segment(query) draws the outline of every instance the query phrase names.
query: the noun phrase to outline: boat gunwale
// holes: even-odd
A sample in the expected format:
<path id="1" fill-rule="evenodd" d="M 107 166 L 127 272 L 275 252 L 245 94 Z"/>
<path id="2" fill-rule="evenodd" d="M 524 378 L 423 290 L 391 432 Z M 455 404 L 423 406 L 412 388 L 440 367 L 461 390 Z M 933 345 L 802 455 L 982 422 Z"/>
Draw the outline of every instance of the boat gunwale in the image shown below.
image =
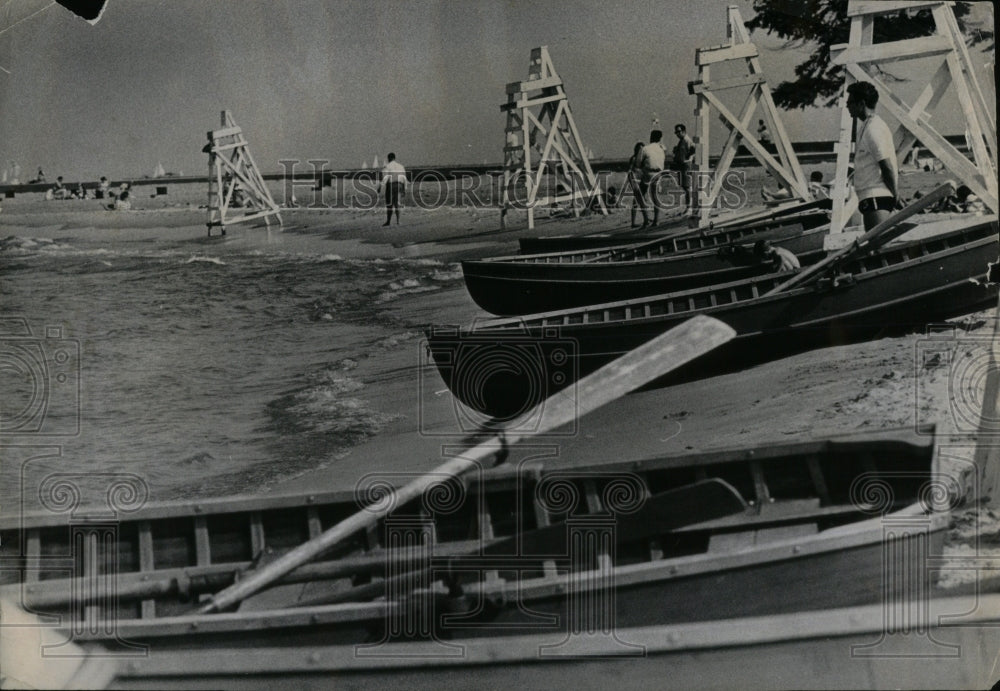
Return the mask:
<path id="1" fill-rule="evenodd" d="M 735 445 L 691 453 L 683 451 L 651 455 L 643 458 L 589 464 L 585 466 L 548 468 L 545 461 L 538 460 L 516 466 L 505 464 L 480 470 L 484 485 L 492 483 L 515 482 L 526 472 L 534 473 L 537 482 L 553 474 L 634 471 L 651 472 L 678 467 L 707 465 L 755 459 L 762 460 L 836 450 L 836 445 L 882 447 L 889 444 L 910 448 L 922 453 L 936 453 L 933 426 L 926 426 L 926 433 L 905 427 L 883 430 L 876 435 L 869 432 L 852 432 L 828 435 L 816 440 L 784 442 L 780 441 L 764 442 L 751 448 Z M 233 497 L 212 497 L 197 501 L 183 500 L 152 502 L 119 518 L 120 522 L 133 522 L 181 517 L 209 517 L 274 510 L 320 508 L 334 504 L 356 505 L 356 495 L 353 489 L 318 492 L 302 492 L 274 495 L 244 495 Z M 0 530 L 5 531 L 67 526 L 67 516 L 40 509 L 22 516 L 10 515 L 2 517 L 18 524 L 0 525 Z M 502 450 L 502 444 L 497 440 L 497 451 Z M 86 513 L 86 507 L 79 507 L 80 513 Z M 472 490 L 478 493 L 478 486 Z"/>
<path id="2" fill-rule="evenodd" d="M 548 266 L 576 266 L 586 260 L 551 262 L 541 260 L 547 257 L 575 257 L 581 255 L 613 255 L 619 253 L 646 253 L 655 251 L 655 246 L 637 248 L 633 244 L 605 248 L 524 255 L 506 255 L 470 260 L 462 260 L 462 264 L 480 265 L 485 264 L 518 264 Z M 739 237 L 728 242 L 692 249 L 676 250 L 661 254 L 661 256 L 628 259 L 608 258 L 603 261 L 591 263 L 598 264 L 616 263 L 629 264 L 644 261 L 652 262 L 685 259 L 694 256 L 700 257 L 717 253 L 719 248 L 734 245 L 750 245 L 754 242 L 751 238 L 743 242 Z M 830 225 L 829 223 L 806 229 L 800 227 L 797 231 L 793 228 L 787 230 L 787 237 L 778 238 L 778 241 L 792 240 L 811 235 L 829 233 Z M 691 239 L 677 235 L 664 237 L 663 242 L 681 239 Z M 703 235 L 694 235 L 689 237 L 713 237 L 707 233 Z M 772 231 L 763 231 L 759 234 L 767 233 Z M 776 227 L 775 231 L 782 230 Z"/>
<path id="3" fill-rule="evenodd" d="M 304 646 L 292 650 L 281 647 L 259 647 L 251 651 L 239 648 L 215 648 L 209 651 L 150 651 L 150 655 L 123 666 L 124 678 L 173 677 L 199 674 L 208 678 L 231 675 L 296 673 L 318 674 L 382 671 L 411 668 L 466 668 L 470 674 L 480 667 L 510 665 L 564 665 L 589 661 L 611 664 L 648 659 L 649 655 L 707 653 L 713 650 L 847 638 L 871 645 L 870 634 L 886 636 L 885 603 L 807 611 L 617 629 L 613 638 L 582 638 L 573 655 L 539 655 L 540 649 L 569 642 L 565 631 L 486 638 L 378 643 L 378 655 L 358 655 L 359 646 L 340 644 Z M 918 608 L 910 625 L 915 631 L 931 631 L 937 629 L 986 631 L 997 636 L 1000 607 L 1000 594 L 979 595 L 979 605 L 969 616 L 970 597 L 955 596 L 931 598 L 929 609 Z M 941 664 L 941 658 L 923 658 L 934 664 Z M 627 651 L 622 649 L 622 640 L 629 643 Z M 183 665 L 176 662 L 183 655 Z"/>

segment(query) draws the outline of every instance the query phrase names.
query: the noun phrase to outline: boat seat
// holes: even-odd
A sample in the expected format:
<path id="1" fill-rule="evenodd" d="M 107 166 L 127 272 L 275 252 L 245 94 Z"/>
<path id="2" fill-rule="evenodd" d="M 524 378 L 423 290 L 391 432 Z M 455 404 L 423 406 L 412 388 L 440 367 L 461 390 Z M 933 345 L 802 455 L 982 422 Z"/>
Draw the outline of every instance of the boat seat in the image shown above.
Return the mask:
<path id="1" fill-rule="evenodd" d="M 723 533 L 712 535 L 709 540 L 708 553 L 720 553 L 733 552 L 783 540 L 812 535 L 818 533 L 818 527 L 816 523 L 807 523 L 731 533 Z"/>

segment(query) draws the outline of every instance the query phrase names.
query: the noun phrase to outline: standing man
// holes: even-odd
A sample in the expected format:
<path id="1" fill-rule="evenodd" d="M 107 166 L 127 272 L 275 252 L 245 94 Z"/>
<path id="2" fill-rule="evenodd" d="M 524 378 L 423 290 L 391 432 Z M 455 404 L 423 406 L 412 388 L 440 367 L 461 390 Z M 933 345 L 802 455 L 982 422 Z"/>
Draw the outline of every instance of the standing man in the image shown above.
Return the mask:
<path id="1" fill-rule="evenodd" d="M 381 185 L 386 205 L 387 217 L 383 226 L 390 226 L 393 210 L 395 211 L 397 225 L 399 224 L 400 210 L 400 199 L 405 190 L 406 178 L 406 170 L 400 163 L 396 162 L 394 153 L 388 153 L 386 164 L 382 170 L 382 176 Z"/>
<path id="2" fill-rule="evenodd" d="M 649 195 L 651 183 L 655 183 L 662 171 L 665 164 L 666 153 L 661 143 L 662 137 L 662 131 L 655 129 L 650 132 L 650 142 L 643 147 L 639 156 L 641 172 L 641 178 L 639 183 L 640 195 L 643 201 L 642 211 L 644 220 L 641 229 L 650 226 L 655 227 L 658 222 L 660 205 L 654 187 L 653 194 Z M 652 201 L 653 213 L 653 221 L 649 225 L 646 209 L 646 203 Z"/>
<path id="3" fill-rule="evenodd" d="M 862 215 L 866 232 L 890 216 L 898 197 L 897 185 L 898 177 L 898 168 L 892 134 L 885 122 L 874 113 L 878 100 L 878 92 L 872 84 L 867 82 L 855 82 L 848 86 L 847 108 L 856 122 L 856 144 L 854 164 L 854 187 L 859 200 L 858 208 Z"/>
<path id="4" fill-rule="evenodd" d="M 690 208 L 691 204 L 690 179 L 689 171 L 694 162 L 695 150 L 695 145 L 693 141 L 686 133 L 686 126 L 682 124 L 677 124 L 674 131 L 678 141 L 673 150 L 673 160 L 672 169 L 678 173 L 679 183 L 683 190 L 686 208 Z"/>

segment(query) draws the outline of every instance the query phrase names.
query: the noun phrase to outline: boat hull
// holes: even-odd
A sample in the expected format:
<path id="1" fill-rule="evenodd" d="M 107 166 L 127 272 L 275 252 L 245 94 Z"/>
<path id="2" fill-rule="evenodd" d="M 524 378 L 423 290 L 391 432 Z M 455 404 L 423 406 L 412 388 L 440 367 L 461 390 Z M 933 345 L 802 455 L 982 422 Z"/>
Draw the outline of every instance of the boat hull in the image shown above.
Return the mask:
<path id="1" fill-rule="evenodd" d="M 467 261 L 462 263 L 466 288 L 475 302 L 489 313 L 504 316 L 527 314 L 628 299 L 742 280 L 773 271 L 771 264 L 762 264 L 748 254 L 725 258 L 715 250 L 676 253 L 656 259 L 559 263 L 523 262 L 500 260 Z M 799 233 L 774 243 L 795 252 L 804 266 L 823 258 L 824 228 Z"/>
<path id="2" fill-rule="evenodd" d="M 482 413 L 505 420 L 516 419 L 559 390 L 693 316 L 702 313 L 722 320 L 738 332 L 735 339 L 664 376 L 652 385 L 675 383 L 728 372 L 807 350 L 923 330 L 929 323 L 959 316 L 995 305 L 995 291 L 983 281 L 988 264 L 998 257 L 997 228 L 995 220 L 923 240 L 888 247 L 840 266 L 839 275 L 822 278 L 816 284 L 764 297 L 766 293 L 790 276 L 780 274 L 696 290 L 476 324 L 472 329 L 445 328 L 428 330 L 429 351 L 445 384 L 462 403 Z"/>
<path id="3" fill-rule="evenodd" d="M 468 686 L 471 680 L 485 688 L 616 688 L 733 689 L 734 683 L 749 688 L 989 688 L 994 682 L 994 656 L 1000 645 L 1000 596 L 988 595 L 976 600 L 965 596 L 929 600 L 926 609 L 909 620 L 910 628 L 887 626 L 885 607 L 880 605 L 761 617 L 732 618 L 699 624 L 618 629 L 608 634 L 568 638 L 558 634 L 537 634 L 492 641 L 455 640 L 447 648 L 436 642 L 385 645 L 370 655 L 355 646 L 320 645 L 300 648 L 272 647 L 251 650 L 235 647 L 218 649 L 157 652 L 124 666 L 112 688 L 330 688 L 396 688 L 433 689 Z"/>

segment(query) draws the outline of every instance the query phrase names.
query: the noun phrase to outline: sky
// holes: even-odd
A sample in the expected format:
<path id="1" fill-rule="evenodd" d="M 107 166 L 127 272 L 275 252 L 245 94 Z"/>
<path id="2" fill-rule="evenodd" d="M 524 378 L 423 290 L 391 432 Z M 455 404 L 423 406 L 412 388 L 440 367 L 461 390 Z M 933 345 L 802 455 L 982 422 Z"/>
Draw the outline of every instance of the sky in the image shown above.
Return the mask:
<path id="1" fill-rule="evenodd" d="M 531 49 L 545 44 L 562 79 L 583 141 L 598 157 L 627 158 L 635 141 L 645 139 L 655 115 L 668 133 L 674 121 L 693 127 L 695 101 L 686 84 L 697 77 L 693 51 L 726 42 L 726 5 L 736 4 L 745 20 L 753 16 L 751 0 L 526 0 L 110 0 L 102 18 L 94 27 L 56 5 L 0 35 L 0 166 L 18 161 L 24 181 L 42 167 L 50 180 L 61 174 L 68 180 L 133 177 L 151 174 L 158 162 L 174 173 L 203 174 L 207 171 L 206 132 L 219 126 L 220 111 L 228 109 L 247 135 L 253 157 L 265 172 L 280 172 L 282 159 L 324 159 L 334 169 L 357 168 L 392 151 L 409 166 L 501 163 L 503 143 L 505 84 L 526 79 Z M 782 119 L 793 141 L 835 140 L 840 116 L 835 109 L 782 112 Z M 761 50 L 761 63 L 771 84 L 790 78 L 809 48 L 787 48 L 779 39 L 758 33 L 751 36 Z M 947 112 L 934 122 L 945 134 L 955 131 Z M 724 130 L 717 124 L 711 150 L 721 149 Z M 918 66 L 910 72 L 916 85 L 925 72 Z M 992 24 L 990 3 L 979 3 Z"/>

